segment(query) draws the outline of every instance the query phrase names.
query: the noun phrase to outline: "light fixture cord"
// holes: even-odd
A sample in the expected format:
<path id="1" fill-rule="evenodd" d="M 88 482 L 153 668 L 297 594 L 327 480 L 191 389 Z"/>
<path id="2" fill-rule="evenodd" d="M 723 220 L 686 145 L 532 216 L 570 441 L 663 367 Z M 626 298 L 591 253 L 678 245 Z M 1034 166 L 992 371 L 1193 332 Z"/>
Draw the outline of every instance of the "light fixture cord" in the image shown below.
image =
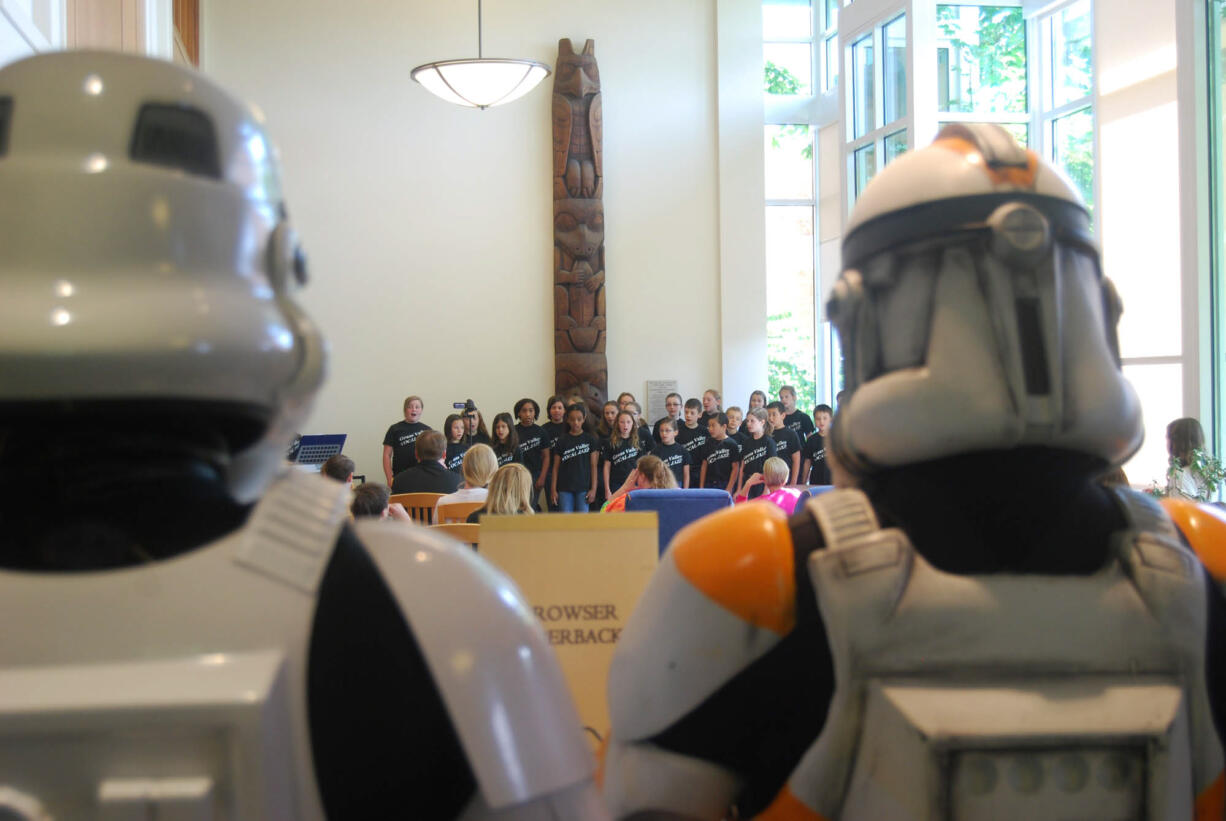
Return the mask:
<path id="1" fill-rule="evenodd" d="M 482 46 L 482 0 L 478 0 L 478 42 L 479 44 L 478 55 L 479 60 L 483 57 Z"/>

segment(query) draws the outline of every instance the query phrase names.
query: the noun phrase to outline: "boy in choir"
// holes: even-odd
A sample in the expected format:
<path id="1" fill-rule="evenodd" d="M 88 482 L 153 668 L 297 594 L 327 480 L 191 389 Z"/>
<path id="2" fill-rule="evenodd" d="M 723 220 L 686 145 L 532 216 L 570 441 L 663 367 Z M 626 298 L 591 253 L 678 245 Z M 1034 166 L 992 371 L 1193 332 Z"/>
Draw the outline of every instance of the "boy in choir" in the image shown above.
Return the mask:
<path id="1" fill-rule="evenodd" d="M 803 441 L 814 432 L 815 428 L 811 419 L 802 411 L 797 408 L 796 392 L 794 386 L 784 385 L 779 389 L 779 400 L 784 408 L 784 425 L 796 433 L 799 440 Z"/>
<path id="2" fill-rule="evenodd" d="M 658 442 L 660 441 L 659 431 L 661 423 L 667 419 L 674 423 L 674 433 L 678 425 L 682 424 L 684 420 L 682 411 L 683 407 L 683 402 L 682 397 L 679 393 L 673 392 L 666 395 L 665 406 L 666 415 L 655 422 L 652 431 L 653 439 Z"/>
<path id="3" fill-rule="evenodd" d="M 390 426 L 383 441 L 383 466 L 385 477 L 389 485 L 393 482 L 394 476 L 416 464 L 415 445 L 416 439 L 424 431 L 431 429 L 420 421 L 424 408 L 423 400 L 418 396 L 413 395 L 406 398 L 403 405 L 404 419 Z"/>
<path id="4" fill-rule="evenodd" d="M 684 423 L 678 428 L 676 440 L 689 452 L 695 464 L 699 463 L 703 449 L 708 441 L 709 436 L 707 428 L 699 424 L 702 406 L 700 401 L 695 398 L 690 398 L 684 404 Z"/>
<path id="5" fill-rule="evenodd" d="M 829 405 L 819 403 L 814 410 L 814 420 L 817 431 L 806 440 L 802 449 L 802 482 L 815 485 L 828 485 L 833 484 L 831 469 L 826 457 L 826 436 L 832 421 L 833 411 Z"/>
<path id="6" fill-rule="evenodd" d="M 727 435 L 728 420 L 725 413 L 718 411 L 708 422 L 709 440 L 703 456 L 700 471 L 700 483 L 703 488 L 723 489 L 731 495 L 736 490 L 741 462 L 741 448 L 739 443 Z"/>
<path id="7" fill-rule="evenodd" d="M 689 488 L 691 479 L 691 468 L 693 460 L 688 450 L 677 442 L 677 423 L 670 418 L 665 417 L 656 424 L 660 439 L 651 453 L 660 459 L 673 472 L 678 488 Z M 680 409 L 680 398 L 678 394 L 678 406 Z"/>
<path id="8" fill-rule="evenodd" d="M 801 441 L 797 434 L 785 424 L 785 411 L 782 402 L 771 402 L 767 407 L 767 414 L 769 431 L 776 444 L 776 456 L 784 461 L 789 466 L 789 485 L 799 482 L 801 461 Z"/>

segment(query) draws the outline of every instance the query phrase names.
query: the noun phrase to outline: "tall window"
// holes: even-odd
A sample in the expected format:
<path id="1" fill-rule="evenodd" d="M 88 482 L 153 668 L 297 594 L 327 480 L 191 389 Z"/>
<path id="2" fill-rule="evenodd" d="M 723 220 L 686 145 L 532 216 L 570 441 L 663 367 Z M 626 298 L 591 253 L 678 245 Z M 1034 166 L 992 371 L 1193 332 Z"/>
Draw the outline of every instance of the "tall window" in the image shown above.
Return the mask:
<path id="1" fill-rule="evenodd" d="M 1226 455 L 1226 0 L 1208 0 L 1208 60 L 1210 72 L 1209 92 L 1210 158 L 1212 169 L 1211 223 L 1213 240 L 1212 247 L 1210 326 L 1211 419 L 1201 421 L 1219 457 Z"/>
<path id="2" fill-rule="evenodd" d="M 998 123 L 1011 132 L 1022 145 L 1029 145 L 1029 118 L 1026 26 L 1020 5 L 937 5 L 936 10 L 937 106 L 940 125 L 961 121 Z"/>
<path id="3" fill-rule="evenodd" d="M 1035 22 L 1037 33 L 1037 110 L 1038 140 L 1045 156 L 1066 173 L 1079 190 L 1092 214 L 1095 206 L 1094 93 L 1092 38 L 1092 10 L 1090 0 L 1077 0 L 1038 17 Z"/>
<path id="4" fill-rule="evenodd" d="M 907 46 L 907 19 L 905 13 L 900 13 L 875 25 L 853 40 L 847 50 L 847 64 L 849 72 L 846 100 L 847 180 L 850 206 L 880 169 L 907 149 L 910 120 L 908 109 Z"/>
<path id="5" fill-rule="evenodd" d="M 817 392 L 815 331 L 816 321 L 815 213 L 813 133 L 808 125 L 765 125 L 766 183 L 766 217 L 767 329 L 769 392 L 773 397 L 784 384 L 794 385 L 802 408 L 809 406 Z"/>
<path id="6" fill-rule="evenodd" d="M 765 123 L 764 127 L 767 308 L 768 390 L 773 396 L 783 384 L 795 385 L 802 408 L 818 401 L 817 360 L 822 348 L 817 330 L 817 265 L 815 129 L 811 125 L 818 99 L 838 85 L 838 0 L 763 0 Z"/>

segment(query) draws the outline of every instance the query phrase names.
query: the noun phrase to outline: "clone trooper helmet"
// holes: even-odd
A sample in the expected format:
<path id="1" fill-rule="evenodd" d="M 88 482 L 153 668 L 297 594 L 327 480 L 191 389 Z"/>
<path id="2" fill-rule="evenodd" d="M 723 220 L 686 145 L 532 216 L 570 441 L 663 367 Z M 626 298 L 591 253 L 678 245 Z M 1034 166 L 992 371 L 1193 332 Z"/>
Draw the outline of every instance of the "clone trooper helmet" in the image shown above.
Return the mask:
<path id="1" fill-rule="evenodd" d="M 1031 151 L 1021 149 L 1007 132 L 995 125 L 954 125 L 944 128 L 931 146 L 903 155 L 888 166 L 864 191 L 851 214 L 842 249 L 843 269 L 828 301 L 828 314 L 838 329 L 844 354 L 845 397 L 832 430 L 835 458 L 854 474 L 865 475 L 881 470 L 967 452 L 1035 446 L 1076 451 L 1118 466 L 1138 449 L 1142 436 L 1139 401 L 1121 372 L 1116 328 L 1122 307 L 1112 283 L 1102 275 L 1086 209 L 1068 181 Z"/>
<path id="2" fill-rule="evenodd" d="M 0 273 L 6 297 L 0 302 L 0 406 L 8 416 L 25 410 L 83 420 L 104 413 L 150 419 L 185 415 L 214 421 L 226 442 L 228 487 L 240 502 L 256 497 L 274 471 L 323 377 L 325 350 L 322 335 L 291 300 L 291 291 L 305 280 L 305 266 L 282 199 L 278 161 L 258 115 L 197 73 L 165 62 L 111 53 L 67 52 L 33 57 L 0 69 Z"/>

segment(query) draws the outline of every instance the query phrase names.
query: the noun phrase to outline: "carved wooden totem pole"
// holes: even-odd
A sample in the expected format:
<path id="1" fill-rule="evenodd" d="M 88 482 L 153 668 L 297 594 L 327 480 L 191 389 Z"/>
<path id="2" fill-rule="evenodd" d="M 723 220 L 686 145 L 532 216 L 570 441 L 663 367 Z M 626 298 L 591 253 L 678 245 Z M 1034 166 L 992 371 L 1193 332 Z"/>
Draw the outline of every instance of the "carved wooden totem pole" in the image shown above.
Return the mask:
<path id="1" fill-rule="evenodd" d="M 582 399 L 591 413 L 599 414 L 607 396 L 606 321 L 602 163 L 602 130 L 600 84 L 593 40 L 587 40 L 581 54 L 575 54 L 570 39 L 560 39 L 552 103 L 554 199 L 555 383 L 557 394 Z"/>

